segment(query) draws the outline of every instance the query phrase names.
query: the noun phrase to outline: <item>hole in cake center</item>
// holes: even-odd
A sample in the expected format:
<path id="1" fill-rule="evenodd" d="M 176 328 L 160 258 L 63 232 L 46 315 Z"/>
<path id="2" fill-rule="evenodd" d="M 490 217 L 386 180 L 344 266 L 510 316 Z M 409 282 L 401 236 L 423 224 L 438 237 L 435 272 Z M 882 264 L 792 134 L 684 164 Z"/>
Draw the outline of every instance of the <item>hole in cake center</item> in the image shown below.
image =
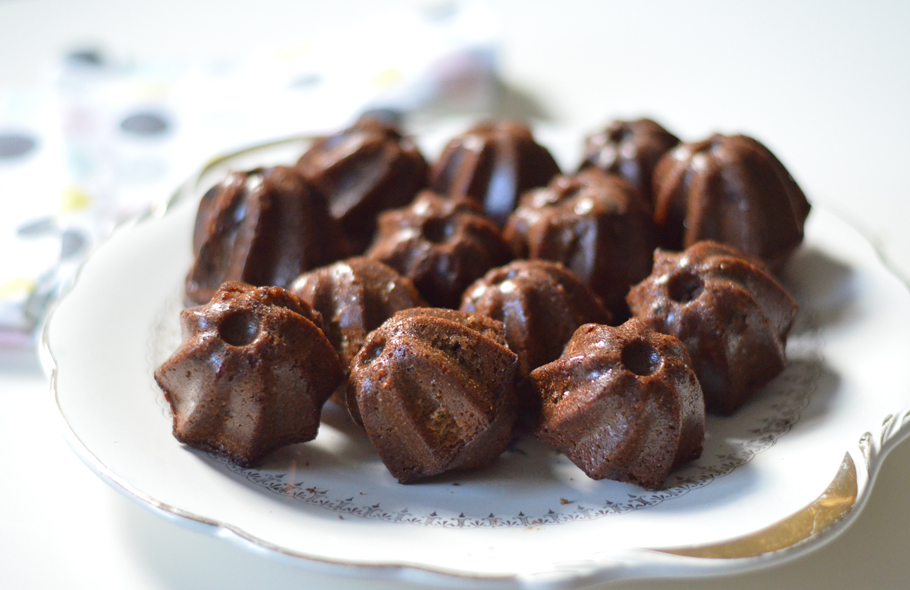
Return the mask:
<path id="1" fill-rule="evenodd" d="M 378 359 L 382 355 L 386 343 L 384 339 L 376 339 L 366 345 L 365 351 L 361 352 L 363 366 L 368 366 Z"/>
<path id="2" fill-rule="evenodd" d="M 258 319 L 251 313 L 244 311 L 239 311 L 226 316 L 222 321 L 219 327 L 219 334 L 222 340 L 233 346 L 245 346 L 251 343 L 256 339 L 260 328 Z"/>
<path id="3" fill-rule="evenodd" d="M 625 368 L 636 375 L 646 376 L 656 372 L 660 366 L 661 362 L 659 355 L 648 343 L 641 341 L 635 341 L 625 346 L 622 351 L 621 356 L 621 361 Z"/>
<path id="4" fill-rule="evenodd" d="M 683 272 L 673 275 L 670 279 L 668 285 L 668 295 L 674 301 L 681 303 L 688 303 L 698 298 L 704 289 L 704 284 L 701 278 L 690 272 Z"/>
<path id="5" fill-rule="evenodd" d="M 445 243 L 451 236 L 453 232 L 452 225 L 441 219 L 428 219 L 423 225 L 422 230 L 422 234 L 424 238 L 433 243 Z"/>

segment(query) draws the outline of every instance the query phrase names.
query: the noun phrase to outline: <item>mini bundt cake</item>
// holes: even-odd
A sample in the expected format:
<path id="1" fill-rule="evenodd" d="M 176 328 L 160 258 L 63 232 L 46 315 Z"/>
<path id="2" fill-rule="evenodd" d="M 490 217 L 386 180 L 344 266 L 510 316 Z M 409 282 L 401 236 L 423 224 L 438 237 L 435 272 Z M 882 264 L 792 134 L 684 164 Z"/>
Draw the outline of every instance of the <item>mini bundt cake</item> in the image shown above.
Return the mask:
<path id="1" fill-rule="evenodd" d="M 328 199 L 330 213 L 339 221 L 357 253 L 364 251 L 371 242 L 378 214 L 385 209 L 401 207 L 409 203 L 428 182 L 428 164 L 412 140 L 401 135 L 398 129 L 376 118 L 366 117 L 359 120 L 352 126 L 336 134 L 318 140 L 301 156 L 296 166 L 306 179 L 320 189 Z"/>
<path id="2" fill-rule="evenodd" d="M 542 402 L 541 420 L 536 432 L 539 439 L 555 447 L 593 479 L 609 479 L 628 482 L 650 489 L 662 488 L 671 470 L 700 456 L 705 433 L 705 413 L 702 393 L 684 346 L 678 339 L 652 331 L 634 318 L 618 327 L 589 324 L 580 327 L 569 342 L 561 358 L 532 371 L 529 379 Z"/>
<path id="3" fill-rule="evenodd" d="M 557 176 L 547 187 L 533 190 L 523 196 L 520 206 L 511 217 L 504 231 L 504 237 L 519 258 L 523 254 L 532 259 L 542 259 L 561 262 L 599 296 L 616 318 L 627 317 L 625 298 L 629 288 L 649 275 L 657 240 L 656 231 L 649 210 L 639 195 L 620 177 L 607 174 L 596 168 L 589 168 L 574 176 Z"/>
<path id="4" fill-rule="evenodd" d="M 761 259 L 773 270 L 779 270 L 802 241 L 804 222 L 811 208 L 802 191 L 778 159 L 762 144 L 751 137 L 715 135 L 704 141 L 681 144 L 664 155 L 654 172 L 655 220 L 661 233 L 663 247 L 673 250 L 682 250 L 702 240 L 710 240 L 730 245 L 751 256 Z"/>
<path id="5" fill-rule="evenodd" d="M 349 405 L 353 415 L 362 425 L 379 456 L 393 476 L 402 484 L 411 483 L 448 471 L 477 469 L 494 461 L 507 447 L 511 440 L 516 412 L 514 384 L 517 356 L 507 348 L 503 324 L 483 316 L 445 309 L 415 308 L 398 313 L 369 335 L 365 344 L 353 362 L 349 379 Z"/>
<path id="6" fill-rule="evenodd" d="M 634 316 L 653 329 L 679 338 L 686 345 L 703 390 L 708 412 L 730 415 L 785 368 L 785 351 L 787 336 L 798 310 L 797 304 L 776 279 L 763 268 L 761 263 L 728 246 L 704 240 L 679 253 L 656 250 L 653 273 L 629 292 L 628 302 Z"/>
<path id="7" fill-rule="evenodd" d="M 540 219 L 551 212 L 553 207 L 583 191 L 582 183 L 575 177 L 571 176 L 556 175 L 548 186 L 527 191 L 521 196 L 518 207 L 510 215 L 502 232 L 504 239 L 512 251 L 514 258 L 519 259 L 526 259 L 530 257 L 528 238 L 529 231 Z"/>
<path id="8" fill-rule="evenodd" d="M 489 220 L 472 200 L 445 198 L 424 190 L 408 207 L 384 212 L 380 217 L 376 237 L 366 255 L 388 265 L 412 280 L 423 297 L 433 306 L 452 308 L 458 307 L 464 289 L 491 268 L 503 265 L 512 258 L 497 226 Z"/>
<path id="9" fill-rule="evenodd" d="M 460 307 L 462 311 L 481 314 L 504 323 L 507 345 L 519 358 L 519 374 L 525 377 L 534 369 L 559 357 L 565 345 L 579 326 L 588 323 L 609 324 L 612 316 L 590 289 L 561 264 L 542 260 L 517 260 L 505 266 L 493 269 L 466 290 Z"/>
<path id="10" fill-rule="evenodd" d="M 452 139 L 430 171 L 430 188 L 438 193 L 454 197 L 471 197 L 482 203 L 485 211 L 501 226 L 515 207 L 521 194 L 530 189 L 547 184 L 552 177 L 560 173 L 559 167 L 547 149 L 536 142 L 529 128 L 523 124 L 511 122 L 489 122 L 479 124 Z"/>
<path id="11" fill-rule="evenodd" d="M 616 174 L 624 178 L 646 199 L 653 212 L 652 177 L 657 163 L 666 152 L 681 142 L 677 137 L 649 118 L 631 121 L 614 120 L 601 131 L 586 138 L 583 159 L 580 170 L 593 166 L 611 174 Z"/>
<path id="12" fill-rule="evenodd" d="M 181 311 L 182 344 L 155 372 L 155 377 L 173 411 L 173 434 L 181 443 L 221 455 L 242 466 L 252 466 L 271 450 L 285 445 L 312 440 L 316 436 L 322 407 L 342 375 L 336 354 L 320 328 L 321 316 L 295 295 L 277 287 L 257 287 L 229 281 L 216 294 L 209 304 Z"/>
<path id="13" fill-rule="evenodd" d="M 186 280 L 185 289 L 187 301 L 196 304 L 207 303 L 225 281 L 239 281 L 258 286 L 274 286 L 285 287 L 299 274 L 350 255 L 349 245 L 339 225 L 329 214 L 323 196 L 292 168 L 278 166 L 230 174 L 227 179 L 206 193 L 200 203 L 194 230 L 193 243 L 195 258 Z"/>
<path id="14" fill-rule="evenodd" d="M 292 283 L 290 291 L 301 298 L 322 315 L 324 331 L 338 354 L 344 375 L 348 372 L 351 362 L 365 342 L 368 333 L 377 328 L 397 312 L 409 308 L 427 306 L 410 279 L 402 276 L 390 267 L 376 260 L 362 257 L 355 257 L 305 273 Z M 332 400 L 344 406 L 344 385 L 332 395 Z"/>

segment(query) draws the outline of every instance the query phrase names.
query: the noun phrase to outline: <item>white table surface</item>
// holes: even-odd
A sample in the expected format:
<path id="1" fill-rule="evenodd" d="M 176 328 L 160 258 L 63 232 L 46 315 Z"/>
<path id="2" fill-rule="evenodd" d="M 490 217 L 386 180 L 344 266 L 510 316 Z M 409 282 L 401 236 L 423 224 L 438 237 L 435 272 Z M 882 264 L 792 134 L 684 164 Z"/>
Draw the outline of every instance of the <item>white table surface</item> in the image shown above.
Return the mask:
<path id="1" fill-rule="evenodd" d="M 715 130 L 752 134 L 764 141 L 786 164 L 814 203 L 839 211 L 875 242 L 904 277 L 910 277 L 910 189 L 905 178 L 910 150 L 910 5 L 897 2 L 763 2 L 752 7 L 724 2 L 588 2 L 536 4 L 514 0 L 488 3 L 501 22 L 500 69 L 510 89 L 502 109 L 505 114 L 537 113 L 571 128 L 592 129 L 614 117 L 650 115 L 684 138 L 697 139 Z M 303 588 L 408 587 L 397 583 L 318 575 L 259 556 L 221 540 L 181 528 L 120 496 L 84 467 L 61 439 L 45 379 L 34 353 L 0 352 L 0 458 L 0 588 L 119 588 L 148 589 L 287 587 Z M 265 44 L 291 40 L 300 32 L 381 14 L 392 6 L 413 6 L 424 2 L 353 2 L 163 0 L 139 4 L 104 0 L 0 0 L 0 85 L 38 85 L 41 69 L 68 48 L 94 42 L 121 55 L 141 57 L 236 57 Z M 620 582 L 610 588 L 712 589 L 717 588 L 905 588 L 910 586 L 910 443 L 898 447 L 886 460 L 866 507 L 852 526 L 816 551 L 777 566 L 724 578 Z M 4 207 L 15 204 L 12 195 L 2 195 Z"/>

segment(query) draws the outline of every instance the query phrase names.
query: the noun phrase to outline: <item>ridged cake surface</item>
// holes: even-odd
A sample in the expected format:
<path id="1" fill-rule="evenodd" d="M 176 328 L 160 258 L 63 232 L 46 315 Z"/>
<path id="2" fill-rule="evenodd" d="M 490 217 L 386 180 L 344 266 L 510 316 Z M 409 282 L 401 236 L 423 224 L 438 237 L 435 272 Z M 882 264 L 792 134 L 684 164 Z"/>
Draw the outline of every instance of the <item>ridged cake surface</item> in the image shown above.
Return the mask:
<path id="1" fill-rule="evenodd" d="M 380 217 L 377 235 L 366 255 L 388 265 L 412 280 L 423 297 L 433 306 L 451 308 L 458 307 L 464 289 L 490 269 L 507 263 L 511 258 L 511 253 L 497 226 L 488 219 L 473 200 L 443 197 L 424 190 L 408 207 L 384 212 Z"/>
<path id="2" fill-rule="evenodd" d="M 681 144 L 664 155 L 654 173 L 655 219 L 661 233 L 663 246 L 672 250 L 681 250 L 703 240 L 710 240 L 730 245 L 751 256 L 761 259 L 773 270 L 779 270 L 803 240 L 803 226 L 811 208 L 803 192 L 778 159 L 763 145 L 753 138 L 741 135 L 730 136 L 714 135 L 705 141 Z"/>
<path id="3" fill-rule="evenodd" d="M 679 338 L 687 347 L 703 389 L 708 412 L 729 415 L 745 403 L 760 389 L 783 370 L 786 364 L 786 340 L 799 307 L 784 288 L 759 262 L 728 246 L 704 240 L 679 253 L 657 250 L 652 275 L 631 290 L 628 301 L 633 314 L 653 329 Z"/>
<path id="4" fill-rule="evenodd" d="M 562 357 L 533 371 L 529 377 L 542 402 L 541 419 L 536 434 L 543 441 L 553 445 L 591 478 L 624 481 L 649 489 L 662 489 L 672 469 L 700 456 L 705 433 L 705 414 L 703 397 L 684 346 L 678 339 L 652 331 L 639 321 L 632 319 L 618 327 L 588 324 L 579 328 L 568 344 Z"/>
<path id="5" fill-rule="evenodd" d="M 290 290 L 322 315 L 324 331 L 338 354 L 345 376 L 353 359 L 362 347 L 369 332 L 379 327 L 397 312 L 409 308 L 427 306 L 410 279 L 402 276 L 390 267 L 376 260 L 362 257 L 354 257 L 305 273 L 292 283 Z M 332 399 L 341 405 L 345 403 L 343 389 L 333 395 Z"/>
<path id="6" fill-rule="evenodd" d="M 649 210 L 641 198 L 627 182 L 615 175 L 609 175 L 596 168 L 589 168 L 573 176 L 558 176 L 546 187 L 530 191 L 523 196 L 521 204 L 511 217 L 503 235 L 518 258 L 543 259 L 562 263 L 600 297 L 615 317 L 626 317 L 625 296 L 630 286 L 647 277 L 651 269 L 653 250 L 657 244 L 656 231 Z"/>
<path id="7" fill-rule="evenodd" d="M 376 219 L 381 211 L 406 205 L 414 198 L 418 191 L 427 186 L 429 166 L 413 141 L 393 126 L 374 118 L 362 118 L 350 127 L 335 134 L 316 141 L 298 161 L 296 166 L 306 179 L 320 189 L 328 199 L 330 214 L 340 222 L 355 251 L 362 252 L 370 243 L 375 229 Z"/>
<path id="8" fill-rule="evenodd" d="M 369 335 L 367 341 L 354 361 L 349 379 L 349 403 L 354 417 L 360 421 L 378 454 L 392 475 L 401 483 L 411 483 L 449 471 L 476 469 L 490 464 L 506 449 L 512 438 L 516 409 L 514 382 L 518 361 L 516 355 L 507 348 L 502 324 L 480 315 L 435 308 L 416 308 L 400 312 Z"/>
<path id="9" fill-rule="evenodd" d="M 532 188 L 545 185 L 554 176 L 560 173 L 558 165 L 547 149 L 536 142 L 529 128 L 522 123 L 503 121 L 480 123 L 452 139 L 446 146 L 430 172 L 430 188 L 438 193 L 456 197 L 469 197 L 477 200 L 496 223 L 502 225 L 515 207 L 521 194 Z"/>
<path id="10" fill-rule="evenodd" d="M 580 170 L 593 166 L 611 174 L 619 175 L 627 181 L 638 191 L 649 204 L 653 212 L 652 178 L 655 167 L 662 156 L 680 142 L 678 138 L 651 119 L 628 120 L 613 120 L 602 130 L 586 138 L 584 146 L 584 155 Z"/>
<path id="11" fill-rule="evenodd" d="M 225 281 L 239 281 L 258 286 L 286 286 L 301 273 L 349 255 L 350 247 L 339 225 L 328 213 L 324 197 L 293 168 L 278 166 L 230 174 L 227 179 L 206 193 L 200 203 L 193 235 L 194 260 L 186 280 L 186 299 L 193 304 L 205 304 Z"/>
<path id="12" fill-rule="evenodd" d="M 517 260 L 505 266 L 493 269 L 466 290 L 460 307 L 462 311 L 478 313 L 504 323 L 508 347 L 519 356 L 519 375 L 526 376 L 535 368 L 559 357 L 565 345 L 577 328 L 586 323 L 610 323 L 611 315 L 590 289 L 561 264 L 542 260 Z"/>
<path id="13" fill-rule="evenodd" d="M 334 350 L 320 328 L 321 317 L 302 300 L 279 287 L 258 287 L 232 282 L 224 285 L 208 304 L 181 312 L 182 344 L 155 372 L 155 379 L 164 392 L 173 412 L 173 434 L 181 442 L 199 449 L 216 453 L 244 466 L 253 465 L 271 450 L 289 444 L 310 441 L 316 436 L 322 407 L 342 375 Z"/>

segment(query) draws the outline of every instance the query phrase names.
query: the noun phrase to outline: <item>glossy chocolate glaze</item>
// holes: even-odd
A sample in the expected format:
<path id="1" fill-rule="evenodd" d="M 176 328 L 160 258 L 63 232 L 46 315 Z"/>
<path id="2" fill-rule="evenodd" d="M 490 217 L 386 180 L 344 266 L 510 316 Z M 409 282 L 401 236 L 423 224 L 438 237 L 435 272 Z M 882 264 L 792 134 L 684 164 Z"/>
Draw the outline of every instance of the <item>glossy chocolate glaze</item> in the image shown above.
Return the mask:
<path id="1" fill-rule="evenodd" d="M 657 163 L 664 154 L 681 142 L 678 138 L 651 119 L 639 119 L 630 121 L 614 120 L 602 130 L 586 138 L 583 159 L 580 170 L 593 166 L 611 174 L 619 175 L 641 194 L 653 212 L 654 202 L 652 191 L 652 176 Z"/>
<path id="2" fill-rule="evenodd" d="M 230 174 L 227 179 L 205 194 L 201 201 L 194 229 L 193 243 L 195 259 L 187 277 L 185 288 L 188 301 L 197 304 L 207 303 L 224 281 L 239 281 L 258 286 L 286 286 L 301 273 L 349 255 L 350 247 L 341 229 L 328 213 L 324 198 L 292 168 L 278 166 Z"/>
<path id="3" fill-rule="evenodd" d="M 362 118 L 350 127 L 334 135 L 320 139 L 296 163 L 297 169 L 326 195 L 331 215 L 338 219 L 357 253 L 364 251 L 372 240 L 377 217 L 383 210 L 405 206 L 428 182 L 428 165 L 412 140 L 402 135 L 396 127 L 374 118 Z"/>
<path id="4" fill-rule="evenodd" d="M 532 188 L 545 185 L 554 176 L 560 173 L 559 167 L 547 149 L 536 142 L 528 127 L 519 123 L 500 121 L 479 124 L 450 140 L 430 172 L 430 187 L 437 193 L 455 197 L 470 197 L 481 203 L 489 216 L 501 226 L 515 207 L 521 194 Z"/>
<path id="5" fill-rule="evenodd" d="M 572 176 L 557 176 L 547 187 L 533 190 L 523 196 L 520 206 L 511 217 L 504 231 L 504 237 L 517 257 L 551 260 L 562 263 L 599 296 L 615 317 L 627 317 L 625 298 L 628 288 L 648 275 L 651 269 L 653 249 L 657 246 L 656 232 L 649 210 L 639 195 L 622 179 L 593 167 Z"/>
<path id="6" fill-rule="evenodd" d="M 727 244 L 762 260 L 773 270 L 779 270 L 803 240 L 803 226 L 811 207 L 802 191 L 778 159 L 762 144 L 751 137 L 715 135 L 707 140 L 679 145 L 662 158 L 654 174 L 655 220 L 660 230 L 664 248 L 679 251 L 702 240 L 711 240 Z"/>

